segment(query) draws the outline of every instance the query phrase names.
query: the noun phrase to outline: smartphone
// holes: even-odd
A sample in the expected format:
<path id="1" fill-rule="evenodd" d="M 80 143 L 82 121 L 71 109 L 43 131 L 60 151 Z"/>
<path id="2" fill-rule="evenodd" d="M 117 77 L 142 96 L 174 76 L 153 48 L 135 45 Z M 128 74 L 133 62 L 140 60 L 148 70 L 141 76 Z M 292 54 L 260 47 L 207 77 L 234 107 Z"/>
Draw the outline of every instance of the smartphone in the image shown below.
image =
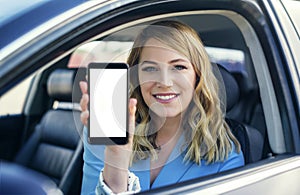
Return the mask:
<path id="1" fill-rule="evenodd" d="M 88 142 L 91 144 L 109 145 L 116 144 L 120 145 L 128 143 L 128 82 L 129 76 L 128 65 L 125 63 L 90 63 L 88 66 L 88 78 L 89 108 L 90 114 L 88 124 Z"/>

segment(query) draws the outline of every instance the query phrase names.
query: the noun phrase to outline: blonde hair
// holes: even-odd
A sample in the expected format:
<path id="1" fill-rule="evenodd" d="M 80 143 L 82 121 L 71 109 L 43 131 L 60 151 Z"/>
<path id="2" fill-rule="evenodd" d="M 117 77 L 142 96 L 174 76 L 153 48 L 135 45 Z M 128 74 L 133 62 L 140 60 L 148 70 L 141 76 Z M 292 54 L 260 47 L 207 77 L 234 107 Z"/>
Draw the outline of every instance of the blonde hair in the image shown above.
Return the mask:
<path id="1" fill-rule="evenodd" d="M 238 142 L 231 132 L 224 118 L 219 97 L 219 90 L 218 81 L 213 73 L 211 64 L 202 42 L 196 32 L 190 27 L 177 21 L 160 21 L 148 26 L 137 36 L 127 61 L 130 67 L 137 65 L 144 45 L 150 38 L 157 40 L 188 58 L 194 67 L 196 74 L 197 80 L 193 99 L 188 108 L 189 110 L 183 120 L 184 124 L 184 129 L 187 147 L 187 151 L 184 159 L 200 164 L 202 159 L 206 160 L 208 164 L 218 161 L 223 161 L 227 158 L 233 147 L 231 141 L 234 143 L 238 152 L 240 151 L 240 146 Z M 138 76 L 133 76 L 131 81 L 132 85 L 132 96 L 138 100 L 136 117 L 138 122 L 135 132 L 133 144 L 133 153 L 132 160 L 144 159 L 148 157 L 157 158 L 155 139 L 157 135 L 149 125 L 150 118 L 148 105 L 144 102 L 138 82 Z M 138 87 L 133 88 L 134 85 Z M 137 71 L 135 74 L 138 75 Z"/>

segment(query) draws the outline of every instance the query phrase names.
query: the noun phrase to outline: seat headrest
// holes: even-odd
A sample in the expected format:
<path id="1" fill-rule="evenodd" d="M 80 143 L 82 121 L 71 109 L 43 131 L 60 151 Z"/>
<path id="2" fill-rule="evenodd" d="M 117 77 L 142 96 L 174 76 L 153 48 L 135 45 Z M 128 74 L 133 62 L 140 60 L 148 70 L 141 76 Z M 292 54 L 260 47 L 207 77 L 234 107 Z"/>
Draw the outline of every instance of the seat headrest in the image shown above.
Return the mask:
<path id="1" fill-rule="evenodd" d="M 222 78 L 219 78 L 220 77 L 216 75 L 217 79 L 221 81 L 219 82 L 221 83 L 225 86 L 224 87 L 226 95 L 226 112 L 229 112 L 239 100 L 240 92 L 239 86 L 236 80 L 232 74 L 229 71 L 219 64 L 213 64 L 213 67 L 217 66 L 219 71 L 220 71 Z M 219 79 L 223 79 L 221 80 Z"/>
<path id="2" fill-rule="evenodd" d="M 55 69 L 50 75 L 47 82 L 47 91 L 49 96 L 54 99 L 60 101 L 66 101 L 71 102 L 72 100 L 72 94 L 73 84 L 75 73 L 73 70 L 63 69 Z"/>
<path id="3" fill-rule="evenodd" d="M 82 94 L 79 85 L 79 81 L 84 80 L 85 80 L 85 69 L 83 68 L 73 68 L 71 69 L 57 69 L 52 72 L 49 77 L 47 83 L 47 91 L 49 96 L 55 100 L 59 101 L 76 103 L 80 102 L 81 96 Z"/>

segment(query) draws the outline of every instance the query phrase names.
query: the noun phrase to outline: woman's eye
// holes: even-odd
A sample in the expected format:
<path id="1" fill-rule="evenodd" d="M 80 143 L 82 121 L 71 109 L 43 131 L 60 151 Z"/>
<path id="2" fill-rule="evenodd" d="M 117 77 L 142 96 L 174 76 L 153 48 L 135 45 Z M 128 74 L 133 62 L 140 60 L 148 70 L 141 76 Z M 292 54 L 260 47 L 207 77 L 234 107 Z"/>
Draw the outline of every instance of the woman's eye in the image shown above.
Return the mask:
<path id="1" fill-rule="evenodd" d="M 157 71 L 157 68 L 155 67 L 145 67 L 141 69 L 143 70 L 141 71 L 149 72 L 153 72 Z"/>
<path id="2" fill-rule="evenodd" d="M 176 65 L 175 64 L 174 69 L 178 70 L 182 70 L 187 69 L 186 66 L 182 65 Z"/>

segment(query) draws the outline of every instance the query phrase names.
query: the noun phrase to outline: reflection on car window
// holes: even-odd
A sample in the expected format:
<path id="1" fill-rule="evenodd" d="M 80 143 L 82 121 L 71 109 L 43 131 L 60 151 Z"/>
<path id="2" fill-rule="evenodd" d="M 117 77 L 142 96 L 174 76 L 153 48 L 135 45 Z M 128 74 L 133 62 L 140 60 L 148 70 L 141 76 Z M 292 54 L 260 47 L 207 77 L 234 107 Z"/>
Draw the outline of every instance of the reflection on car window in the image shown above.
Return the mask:
<path id="1" fill-rule="evenodd" d="M 228 71 L 233 72 L 239 72 L 241 73 L 246 72 L 245 67 L 245 56 L 243 52 L 244 51 L 233 49 L 222 48 L 212 47 L 205 47 L 209 55 L 212 62 L 217 63 L 225 67 Z"/>

